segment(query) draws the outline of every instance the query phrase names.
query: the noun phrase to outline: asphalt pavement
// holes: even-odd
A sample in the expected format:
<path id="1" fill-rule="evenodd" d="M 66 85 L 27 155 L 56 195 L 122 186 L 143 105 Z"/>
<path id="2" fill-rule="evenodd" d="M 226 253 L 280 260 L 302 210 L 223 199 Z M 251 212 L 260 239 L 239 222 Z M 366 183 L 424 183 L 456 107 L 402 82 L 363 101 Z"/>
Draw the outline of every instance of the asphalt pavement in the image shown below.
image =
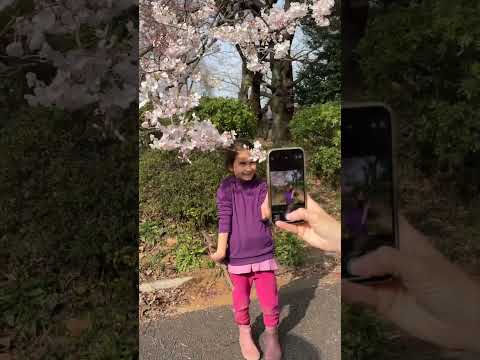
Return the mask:
<path id="1" fill-rule="evenodd" d="M 280 289 L 281 318 L 279 332 L 285 360 L 341 360 L 340 344 L 341 324 L 340 281 L 326 281 L 314 276 L 310 278 L 297 280 Z M 140 360 L 242 360 L 238 340 L 238 330 L 234 323 L 231 306 L 223 306 L 183 314 L 170 318 L 140 325 Z M 258 302 L 253 301 L 250 310 L 254 338 L 259 345 L 259 336 L 265 330 Z"/>

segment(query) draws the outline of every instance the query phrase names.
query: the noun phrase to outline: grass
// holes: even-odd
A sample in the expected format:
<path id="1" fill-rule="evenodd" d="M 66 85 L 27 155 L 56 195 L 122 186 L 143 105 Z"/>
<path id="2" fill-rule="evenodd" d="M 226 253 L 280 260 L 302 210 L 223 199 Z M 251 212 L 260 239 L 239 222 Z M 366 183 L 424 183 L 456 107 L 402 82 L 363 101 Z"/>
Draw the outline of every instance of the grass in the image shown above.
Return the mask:
<path id="1" fill-rule="evenodd" d="M 477 240 L 480 236 L 480 218 L 479 201 L 461 199 L 453 188 L 434 177 L 427 178 L 421 174 L 420 170 L 410 167 L 400 168 L 401 210 L 413 225 L 432 239 L 435 246 L 452 261 L 464 265 L 479 265 L 480 244 Z"/>
<path id="2" fill-rule="evenodd" d="M 341 345 L 342 359 L 353 360 L 364 360 L 375 358 L 380 358 L 383 354 L 383 347 L 387 342 L 385 325 L 372 313 L 365 309 L 344 304 L 342 304 L 342 313 L 341 326 L 342 330 L 341 337 Z"/>
<path id="3" fill-rule="evenodd" d="M 160 222 L 150 221 L 145 221 L 139 225 L 139 230 L 140 242 L 151 246 L 155 246 L 159 241 L 167 232 L 166 228 Z"/>
<path id="4" fill-rule="evenodd" d="M 303 265 L 305 262 L 306 251 L 305 250 L 303 241 L 298 239 L 296 236 L 286 232 L 277 232 L 274 234 L 275 250 L 275 254 L 277 259 L 282 265 L 289 266 L 297 267 Z"/>

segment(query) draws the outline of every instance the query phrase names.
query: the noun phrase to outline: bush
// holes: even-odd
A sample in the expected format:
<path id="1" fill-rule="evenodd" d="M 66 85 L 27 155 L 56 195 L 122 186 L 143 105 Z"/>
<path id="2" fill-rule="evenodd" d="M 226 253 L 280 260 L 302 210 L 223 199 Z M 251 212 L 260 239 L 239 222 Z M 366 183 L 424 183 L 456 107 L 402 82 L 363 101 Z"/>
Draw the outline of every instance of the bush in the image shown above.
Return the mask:
<path id="1" fill-rule="evenodd" d="M 204 243 L 199 239 L 187 233 L 183 233 L 178 236 L 177 240 L 177 244 L 175 253 L 176 257 L 176 268 L 178 272 L 187 272 L 198 268 L 202 265 L 203 261 L 203 256 L 206 252 L 206 247 Z"/>
<path id="2" fill-rule="evenodd" d="M 224 154 L 220 151 L 205 153 L 194 153 L 190 156 L 191 164 L 181 161 L 173 151 L 162 151 L 149 149 L 140 154 L 139 169 L 139 202 L 140 220 L 145 221 L 159 223 L 168 228 L 170 223 L 174 223 L 177 228 L 181 228 L 192 225 L 194 229 L 216 226 L 217 221 L 216 210 L 216 191 L 222 180 L 229 175 L 224 166 Z M 261 177 L 265 175 L 265 167 L 263 163 L 257 166 L 257 174 Z"/>
<path id="3" fill-rule="evenodd" d="M 315 173 L 333 182 L 337 181 L 341 165 L 340 132 L 340 103 L 336 102 L 329 102 L 324 104 L 316 105 L 302 109 L 295 114 L 289 126 L 294 141 L 312 153 L 310 161 L 310 165 Z"/>
<path id="4" fill-rule="evenodd" d="M 305 259 L 305 250 L 302 242 L 295 236 L 289 233 L 283 232 L 279 232 L 274 235 L 275 241 L 275 253 L 276 257 L 281 264 L 287 266 L 299 266 L 303 264 Z"/>
<path id="5" fill-rule="evenodd" d="M 180 227 L 184 224 L 190 224 L 197 228 L 216 224 L 216 206 L 215 197 L 216 191 L 221 181 L 226 175 L 223 165 L 223 158 L 221 154 L 216 152 L 208 153 L 198 153 L 191 156 L 191 164 L 180 161 L 175 153 L 155 150 L 146 150 L 140 157 L 139 187 L 140 217 L 143 221 L 158 221 L 171 220 Z"/>
<path id="6" fill-rule="evenodd" d="M 78 350 L 80 358 L 92 358 L 82 355 L 92 342 L 83 342 L 90 331 L 56 345 L 44 341 L 38 329 L 50 333 L 64 332 L 62 320 L 80 316 L 88 311 L 97 324 L 102 320 L 101 333 L 105 336 L 95 341 L 96 346 L 112 345 L 112 353 L 118 345 L 135 348 L 135 340 L 128 340 L 129 335 L 137 331 L 130 320 L 139 314 L 136 309 L 138 297 L 124 295 L 134 294 L 138 256 L 137 168 L 136 163 L 135 123 L 124 121 L 125 125 L 119 131 L 128 139 L 124 142 L 102 138 L 102 133 L 92 127 L 92 114 L 87 111 L 68 113 L 58 109 L 42 107 L 23 107 L 16 105 L 0 125 L 0 146 L 1 158 L 0 187 L 2 195 L 0 236 L 0 257 L 13 281 L 5 282 L 2 287 L 2 299 L 0 327 L 12 333 L 17 358 L 28 358 L 32 351 L 32 343 L 44 354 L 52 354 L 51 358 L 64 358 Z M 75 291 L 64 285 L 75 276 Z M 68 307 L 58 306 L 60 299 L 69 303 Z M 105 358 L 118 358 L 117 353 Z M 123 313 L 123 319 L 113 318 Z M 83 289 L 80 296 L 76 289 Z M 99 305 L 92 310 L 92 303 Z"/>
<path id="7" fill-rule="evenodd" d="M 368 26 L 366 34 L 359 46 L 360 63 L 370 97 L 375 97 L 389 103 L 396 111 L 400 120 L 404 119 L 401 130 L 404 137 L 403 149 L 413 154 L 421 167 L 442 169 L 457 177 L 469 154 L 479 154 L 480 146 L 480 115 L 477 108 L 480 101 L 480 72 L 478 40 L 480 36 L 480 20 L 477 3 L 470 1 L 429 0 L 420 2 L 414 2 L 408 6 L 391 6 L 385 12 L 374 17 Z"/>
<path id="8" fill-rule="evenodd" d="M 220 132 L 235 130 L 239 137 L 252 138 L 255 136 L 257 127 L 255 115 L 249 106 L 236 99 L 224 98 L 211 98 L 205 97 L 200 100 L 200 104 L 190 112 L 190 115 L 193 111 L 201 120 L 209 119 Z"/>
<path id="9" fill-rule="evenodd" d="M 141 242 L 151 246 L 155 246 L 158 242 L 161 237 L 166 233 L 166 230 L 162 223 L 147 221 L 139 225 L 139 233 Z"/>

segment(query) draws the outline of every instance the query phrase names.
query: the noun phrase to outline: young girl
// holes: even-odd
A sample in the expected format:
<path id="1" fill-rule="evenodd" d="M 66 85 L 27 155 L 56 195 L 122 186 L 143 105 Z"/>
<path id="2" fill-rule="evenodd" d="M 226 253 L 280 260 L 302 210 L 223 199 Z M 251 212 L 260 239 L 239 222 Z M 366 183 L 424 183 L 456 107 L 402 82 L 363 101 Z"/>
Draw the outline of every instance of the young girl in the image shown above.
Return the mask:
<path id="1" fill-rule="evenodd" d="M 239 328 L 239 342 L 243 357 L 248 360 L 256 360 L 260 358 L 259 351 L 256 347 L 251 336 L 249 310 L 251 286 L 254 282 L 262 311 L 266 330 L 263 336 L 265 360 L 281 360 L 281 351 L 278 339 L 279 310 L 278 291 L 276 282 L 275 271 L 278 267 L 274 257 L 274 247 L 271 231 L 267 221 L 270 217 L 268 202 L 267 183 L 256 176 L 256 161 L 251 158 L 250 150 L 254 147 L 250 142 L 242 140 L 236 140 L 226 155 L 226 167 L 233 174 L 223 180 L 217 191 L 217 205 L 219 222 L 217 251 L 211 256 L 214 261 L 221 262 L 225 259 L 228 264 L 228 269 L 233 285 L 233 303 L 234 319 Z"/>

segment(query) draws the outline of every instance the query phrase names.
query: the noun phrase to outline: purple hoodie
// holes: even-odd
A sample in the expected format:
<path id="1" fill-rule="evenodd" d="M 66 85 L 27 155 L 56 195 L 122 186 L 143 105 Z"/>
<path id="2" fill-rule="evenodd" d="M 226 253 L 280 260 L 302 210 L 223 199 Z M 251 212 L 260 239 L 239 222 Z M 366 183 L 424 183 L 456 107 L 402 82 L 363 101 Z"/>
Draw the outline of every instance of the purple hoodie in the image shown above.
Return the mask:
<path id="1" fill-rule="evenodd" d="M 233 176 L 230 176 L 222 181 L 217 191 L 218 229 L 219 233 L 229 233 L 227 253 L 227 258 L 230 265 L 245 265 L 259 262 L 274 258 L 274 248 L 271 231 L 268 225 L 261 220 L 261 206 L 267 194 L 267 185 L 265 181 L 261 180 L 256 177 L 250 181 L 246 182 L 240 180 Z"/>

